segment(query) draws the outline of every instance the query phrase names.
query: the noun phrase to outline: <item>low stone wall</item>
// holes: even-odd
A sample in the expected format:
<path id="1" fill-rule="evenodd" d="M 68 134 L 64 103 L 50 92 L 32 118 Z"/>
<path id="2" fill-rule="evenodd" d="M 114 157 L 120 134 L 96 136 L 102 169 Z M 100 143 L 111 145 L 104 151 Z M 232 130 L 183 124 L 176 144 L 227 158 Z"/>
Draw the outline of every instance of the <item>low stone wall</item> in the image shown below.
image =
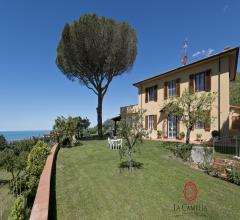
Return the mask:
<path id="1" fill-rule="evenodd" d="M 212 165 L 213 161 L 213 149 L 212 147 L 206 147 L 207 149 L 212 150 L 212 151 L 209 155 L 205 155 L 204 149 L 206 148 L 202 146 L 193 146 L 191 152 L 191 158 L 193 162 L 193 163 L 197 164 L 201 164 L 205 162 L 211 163 Z"/>
<path id="2" fill-rule="evenodd" d="M 31 213 L 30 218 L 30 220 L 48 220 L 49 210 L 50 194 L 52 170 L 57 153 L 59 148 L 58 144 L 55 144 L 52 148 L 50 153 L 48 156 L 47 160 L 40 178 L 36 195 Z"/>

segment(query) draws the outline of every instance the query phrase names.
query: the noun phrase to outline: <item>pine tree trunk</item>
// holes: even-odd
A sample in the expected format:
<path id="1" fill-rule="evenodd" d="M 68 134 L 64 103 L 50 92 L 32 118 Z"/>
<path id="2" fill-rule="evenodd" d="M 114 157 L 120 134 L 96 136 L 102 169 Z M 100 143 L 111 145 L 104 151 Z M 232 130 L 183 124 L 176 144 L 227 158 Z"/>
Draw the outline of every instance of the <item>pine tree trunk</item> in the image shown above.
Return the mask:
<path id="1" fill-rule="evenodd" d="M 102 133 L 102 103 L 103 99 L 102 95 L 102 91 L 100 90 L 98 93 L 98 102 L 97 113 L 98 129 L 98 136 L 101 138 L 103 134 Z"/>

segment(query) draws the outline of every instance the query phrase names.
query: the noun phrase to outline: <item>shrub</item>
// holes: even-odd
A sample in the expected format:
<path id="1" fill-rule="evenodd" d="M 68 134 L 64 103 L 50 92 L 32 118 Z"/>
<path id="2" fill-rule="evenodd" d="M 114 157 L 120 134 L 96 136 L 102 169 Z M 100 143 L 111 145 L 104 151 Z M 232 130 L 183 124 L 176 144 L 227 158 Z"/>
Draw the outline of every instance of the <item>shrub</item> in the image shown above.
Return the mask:
<path id="1" fill-rule="evenodd" d="M 203 171 L 209 175 L 214 176 L 214 167 L 209 163 L 202 163 L 198 165 L 199 168 L 203 170 Z"/>
<path id="2" fill-rule="evenodd" d="M 68 137 L 64 135 L 59 139 L 59 144 L 64 147 L 66 146 L 70 146 L 71 144 L 71 139 Z"/>
<path id="3" fill-rule="evenodd" d="M 65 146 L 74 146 L 74 142 L 76 139 L 80 139 L 81 137 L 82 132 L 88 128 L 90 124 L 90 122 L 87 118 L 77 117 L 73 117 L 69 116 L 68 118 L 61 116 L 56 119 L 53 127 L 53 131 L 51 133 L 55 142 L 58 142 L 60 145 Z"/>
<path id="4" fill-rule="evenodd" d="M 0 151 L 5 149 L 7 146 L 7 142 L 4 136 L 2 135 L 0 135 Z"/>
<path id="5" fill-rule="evenodd" d="M 177 144 L 174 149 L 173 147 L 172 149 L 173 153 L 176 157 L 180 158 L 184 161 L 190 161 L 191 155 L 191 153 L 192 145 L 181 144 Z"/>
<path id="6" fill-rule="evenodd" d="M 22 196 L 18 196 L 16 200 L 15 201 L 14 205 L 8 218 L 8 220 L 26 220 L 27 218 L 25 212 L 25 198 Z"/>
<path id="7" fill-rule="evenodd" d="M 220 136 L 220 135 L 219 131 L 215 130 L 214 129 L 211 133 L 212 137 L 215 138 Z"/>
<path id="8" fill-rule="evenodd" d="M 45 143 L 41 141 L 38 141 L 31 151 L 28 156 L 27 162 L 26 173 L 27 177 L 27 181 L 26 186 L 27 184 L 28 193 L 30 197 L 34 197 L 35 195 L 39 180 L 41 174 L 47 157 L 50 151 L 50 150 L 49 146 Z"/>
<path id="9" fill-rule="evenodd" d="M 236 166 L 232 165 L 227 166 L 226 170 L 227 178 L 228 181 L 234 183 L 238 185 L 240 185 L 240 164 L 239 162 Z"/>
<path id="10" fill-rule="evenodd" d="M 201 169 L 207 174 L 211 176 L 217 177 L 221 177 L 221 176 L 223 173 L 225 169 L 225 167 L 223 166 L 216 166 L 218 167 L 211 165 L 213 164 L 207 163 L 201 163 L 203 164 L 199 164 L 198 167 Z"/>
<path id="11" fill-rule="evenodd" d="M 95 128 L 88 128 L 87 131 L 88 133 L 93 134 L 91 135 L 97 134 L 97 129 Z"/>

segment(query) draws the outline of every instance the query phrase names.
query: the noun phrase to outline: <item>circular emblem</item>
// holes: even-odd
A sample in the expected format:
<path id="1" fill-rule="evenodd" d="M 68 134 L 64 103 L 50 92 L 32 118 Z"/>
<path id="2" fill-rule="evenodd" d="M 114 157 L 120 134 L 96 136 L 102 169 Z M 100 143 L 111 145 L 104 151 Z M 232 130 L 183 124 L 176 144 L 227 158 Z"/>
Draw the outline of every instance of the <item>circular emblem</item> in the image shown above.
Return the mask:
<path id="1" fill-rule="evenodd" d="M 186 181 L 183 191 L 184 197 L 186 201 L 191 202 L 195 201 L 197 196 L 198 191 L 197 188 L 196 184 L 194 182 L 190 181 L 188 181 L 187 183 Z"/>

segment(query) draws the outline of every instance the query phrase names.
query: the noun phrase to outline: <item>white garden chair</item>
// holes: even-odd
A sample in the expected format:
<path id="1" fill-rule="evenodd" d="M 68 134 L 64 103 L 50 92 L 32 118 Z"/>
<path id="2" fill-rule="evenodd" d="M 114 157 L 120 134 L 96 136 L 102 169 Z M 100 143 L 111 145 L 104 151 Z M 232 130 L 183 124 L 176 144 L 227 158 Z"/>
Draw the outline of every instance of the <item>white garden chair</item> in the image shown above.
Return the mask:
<path id="1" fill-rule="evenodd" d="M 108 136 L 108 144 L 110 149 L 112 149 L 112 143 L 110 138 Z"/>
<path id="2" fill-rule="evenodd" d="M 110 150 L 111 149 L 121 149 L 122 147 L 122 139 L 112 139 L 108 138 L 108 142 Z"/>

